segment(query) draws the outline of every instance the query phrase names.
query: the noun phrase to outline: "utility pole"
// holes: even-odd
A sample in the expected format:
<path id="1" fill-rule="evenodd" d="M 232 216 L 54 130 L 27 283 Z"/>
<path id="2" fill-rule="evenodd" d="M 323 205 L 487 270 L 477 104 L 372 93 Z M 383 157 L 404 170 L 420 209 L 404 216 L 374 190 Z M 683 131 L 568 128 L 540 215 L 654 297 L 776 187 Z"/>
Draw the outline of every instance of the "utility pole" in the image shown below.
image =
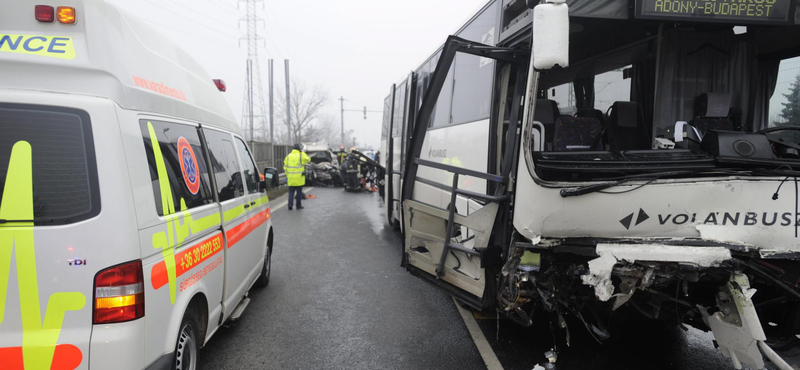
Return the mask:
<path id="1" fill-rule="evenodd" d="M 254 106 L 253 95 L 253 86 L 252 82 L 253 74 L 253 69 L 252 60 L 248 59 L 247 62 L 247 74 L 249 83 L 248 84 L 248 92 L 249 103 L 248 112 L 250 112 L 249 119 L 249 125 L 250 141 L 254 141 L 254 115 L 252 114 Z"/>
<path id="2" fill-rule="evenodd" d="M 285 58 L 285 70 L 286 92 L 286 109 L 287 123 L 289 134 L 289 140 L 292 144 L 292 132 L 291 117 L 292 111 L 291 106 L 290 77 L 289 60 Z M 298 138 L 294 138 L 297 140 Z"/>
<path id="3" fill-rule="evenodd" d="M 342 97 L 340 97 L 341 107 L 341 145 L 346 145 L 345 141 L 344 124 L 344 111 L 345 113 L 344 106 L 344 100 L 346 100 Z"/>
<path id="4" fill-rule="evenodd" d="M 258 35 L 259 21 L 263 26 L 263 19 L 258 17 L 256 3 L 263 3 L 263 0 L 239 0 L 239 4 L 245 3 L 246 9 L 246 15 L 239 20 L 240 27 L 244 20 L 247 31 L 246 35 L 239 39 L 240 47 L 243 41 L 247 43 L 247 76 L 242 118 L 242 124 L 243 128 L 249 127 L 250 141 L 254 141 L 254 128 L 256 121 L 260 130 L 265 130 L 265 117 L 266 113 L 263 90 L 258 57 L 259 41 L 264 42 L 264 39 Z"/>
<path id="5" fill-rule="evenodd" d="M 275 162 L 275 153 L 274 130 L 274 103 L 273 99 L 274 95 L 274 73 L 273 75 L 274 67 L 274 60 L 269 58 L 269 109 L 270 131 L 270 148 L 271 146 L 270 162 L 272 167 L 276 167 Z"/>

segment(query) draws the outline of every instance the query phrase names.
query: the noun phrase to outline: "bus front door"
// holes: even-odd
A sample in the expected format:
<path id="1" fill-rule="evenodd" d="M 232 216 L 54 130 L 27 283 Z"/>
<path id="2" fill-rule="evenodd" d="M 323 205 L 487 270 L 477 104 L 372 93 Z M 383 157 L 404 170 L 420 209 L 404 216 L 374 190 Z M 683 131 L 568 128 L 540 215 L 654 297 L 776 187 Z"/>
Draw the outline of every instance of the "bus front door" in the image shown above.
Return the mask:
<path id="1" fill-rule="evenodd" d="M 404 250 L 404 265 L 409 272 L 447 292 L 462 302 L 480 310 L 490 307 L 494 301 L 494 276 L 503 263 L 501 257 L 508 244 L 509 230 L 494 230 L 499 227 L 506 228 L 511 194 L 508 189 L 513 166 L 520 115 L 519 109 L 511 109 L 511 115 L 502 140 L 505 144 L 500 168 L 494 173 L 487 173 L 456 166 L 421 159 L 421 152 L 429 125 L 419 124 L 413 126 L 403 173 L 402 198 L 405 243 Z M 418 113 L 414 122 L 429 122 L 442 89 L 450 66 L 453 62 L 457 53 L 464 53 L 497 60 L 507 65 L 516 64 L 518 72 L 515 86 L 512 107 L 520 107 L 527 83 L 526 74 L 530 51 L 489 46 L 453 36 L 449 36 Z M 450 198 L 448 209 L 421 201 L 421 194 L 414 195 L 419 167 L 426 167 L 449 173 L 453 184 L 444 191 Z M 458 188 L 465 178 L 485 180 L 492 192 L 479 193 Z M 465 201 L 483 206 L 465 216 L 456 211 L 456 204 Z"/>

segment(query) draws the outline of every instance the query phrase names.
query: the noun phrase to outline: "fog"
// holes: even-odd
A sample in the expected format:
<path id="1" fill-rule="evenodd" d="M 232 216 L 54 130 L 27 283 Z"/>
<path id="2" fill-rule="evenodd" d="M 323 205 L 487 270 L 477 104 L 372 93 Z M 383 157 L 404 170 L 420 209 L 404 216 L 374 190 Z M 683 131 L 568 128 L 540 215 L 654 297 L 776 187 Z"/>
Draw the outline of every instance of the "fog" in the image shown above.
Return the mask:
<path id="1" fill-rule="evenodd" d="M 284 59 L 289 59 L 291 79 L 300 81 L 309 86 L 320 85 L 330 94 L 323 113 L 340 122 L 340 96 L 345 98 L 345 109 L 382 111 L 384 98 L 388 95 L 392 84 L 403 79 L 441 45 L 449 34 L 453 33 L 484 5 L 488 0 L 424 0 L 382 1 L 352 0 L 320 1 L 263 0 L 256 5 L 258 16 L 264 20 L 258 31 L 263 40 L 258 51 L 265 100 L 268 99 L 268 59 L 275 59 L 275 90 L 284 89 Z M 246 43 L 238 39 L 245 35 L 245 21 L 238 21 L 245 16 L 246 3 L 232 0 L 108 0 L 120 7 L 142 18 L 196 58 L 212 77 L 225 80 L 229 88 L 225 95 L 237 119 L 241 121 L 246 75 Z M 382 113 L 369 113 L 365 121 L 361 112 L 346 112 L 345 117 L 345 130 L 354 130 L 359 146 L 379 148 Z"/>

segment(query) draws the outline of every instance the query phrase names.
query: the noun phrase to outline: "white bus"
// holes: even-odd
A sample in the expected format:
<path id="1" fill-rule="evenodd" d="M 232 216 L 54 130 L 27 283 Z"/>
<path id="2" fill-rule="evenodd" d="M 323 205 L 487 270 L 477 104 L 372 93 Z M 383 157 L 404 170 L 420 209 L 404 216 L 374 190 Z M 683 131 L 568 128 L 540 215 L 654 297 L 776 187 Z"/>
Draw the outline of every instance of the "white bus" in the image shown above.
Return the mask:
<path id="1" fill-rule="evenodd" d="M 488 3 L 435 54 L 394 87 L 386 102 L 384 129 L 387 151 L 387 220 L 400 226 L 405 236 L 403 262 L 408 271 L 477 309 L 498 311 L 522 325 L 532 325 L 535 310 L 565 330 L 567 311 L 601 341 L 612 335 L 604 321 L 615 313 L 684 322 L 713 332 L 722 354 L 739 363 L 763 369 L 765 356 L 780 367 L 785 365 L 766 340 L 792 340 L 800 328 L 800 250 L 797 184 L 800 171 L 800 80 L 793 68 L 800 59 L 800 8 L 795 0 L 735 2 L 646 0 L 544 1 L 496 0 Z"/>
<path id="2" fill-rule="evenodd" d="M 0 12 L 0 369 L 197 369 L 198 351 L 226 321 L 237 319 L 249 302 L 248 292 L 254 285 L 267 286 L 270 276 L 273 233 L 265 185 L 224 96 L 224 82 L 213 80 L 190 56 L 142 21 L 101 0 L 70 0 L 53 6 L 27 1 L 5 1 Z"/>

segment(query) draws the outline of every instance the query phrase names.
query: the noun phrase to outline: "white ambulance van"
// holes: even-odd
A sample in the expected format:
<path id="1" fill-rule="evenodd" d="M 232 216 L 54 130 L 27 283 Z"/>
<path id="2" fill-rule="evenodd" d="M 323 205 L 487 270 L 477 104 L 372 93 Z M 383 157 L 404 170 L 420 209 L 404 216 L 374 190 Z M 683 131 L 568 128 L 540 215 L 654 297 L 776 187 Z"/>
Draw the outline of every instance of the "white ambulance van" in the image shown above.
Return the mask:
<path id="1" fill-rule="evenodd" d="M 225 85 L 212 80 L 192 58 L 147 25 L 101 0 L 59 0 L 36 2 L 18 0 L 2 2 L 0 15 L 0 370 L 88 369 L 196 369 L 198 351 L 224 322 L 238 318 L 248 303 L 248 291 L 254 286 L 266 286 L 269 281 L 273 233 L 265 186 L 221 90 Z"/>

